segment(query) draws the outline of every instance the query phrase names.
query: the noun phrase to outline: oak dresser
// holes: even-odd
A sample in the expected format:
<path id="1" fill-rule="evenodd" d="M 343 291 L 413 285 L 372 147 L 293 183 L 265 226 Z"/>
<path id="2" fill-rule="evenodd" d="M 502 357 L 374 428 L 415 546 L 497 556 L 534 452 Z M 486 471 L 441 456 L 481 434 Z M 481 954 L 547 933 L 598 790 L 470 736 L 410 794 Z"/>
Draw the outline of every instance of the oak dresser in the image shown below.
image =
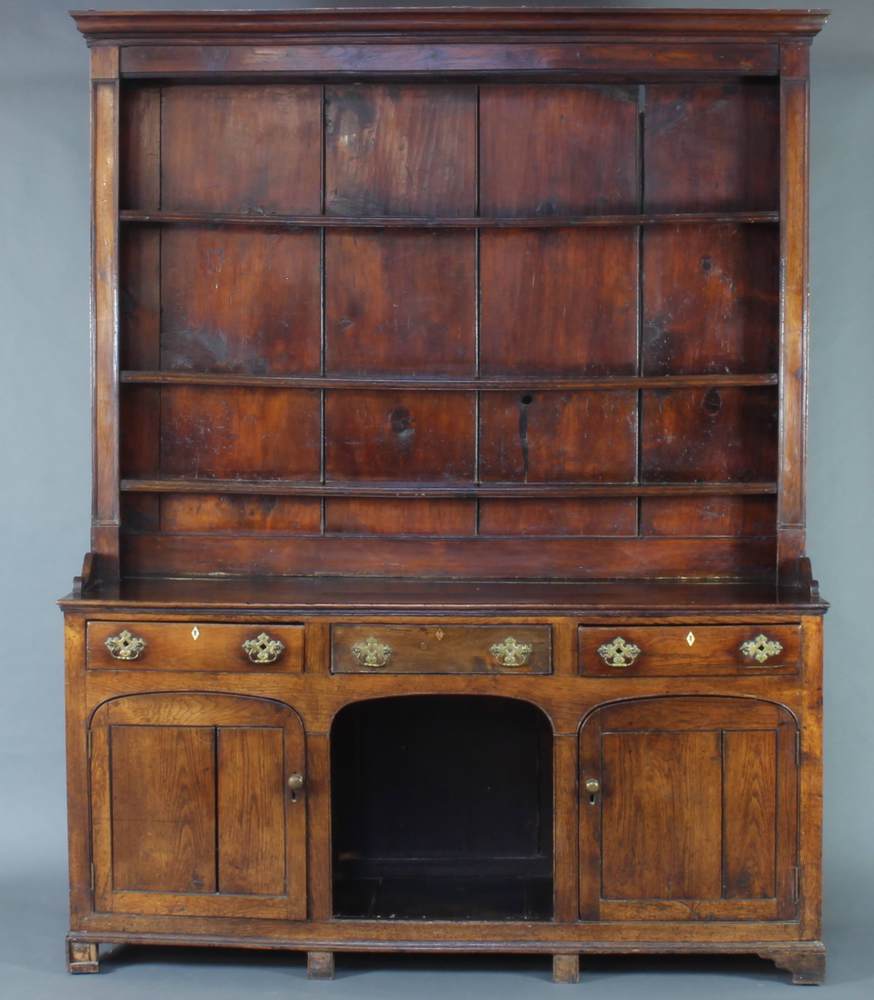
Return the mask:
<path id="1" fill-rule="evenodd" d="M 805 551 L 809 48 L 824 12 L 540 8 L 74 13 L 90 48 L 93 146 L 93 507 L 91 552 L 62 607 L 65 617 L 71 919 L 67 945 L 70 972 L 98 972 L 98 946 L 129 942 L 302 950 L 311 977 L 331 977 L 335 953 L 353 951 L 536 953 L 552 957 L 555 980 L 577 981 L 581 956 L 614 953 L 753 953 L 772 960 L 801 984 L 823 979 L 820 919 L 822 602 Z"/>

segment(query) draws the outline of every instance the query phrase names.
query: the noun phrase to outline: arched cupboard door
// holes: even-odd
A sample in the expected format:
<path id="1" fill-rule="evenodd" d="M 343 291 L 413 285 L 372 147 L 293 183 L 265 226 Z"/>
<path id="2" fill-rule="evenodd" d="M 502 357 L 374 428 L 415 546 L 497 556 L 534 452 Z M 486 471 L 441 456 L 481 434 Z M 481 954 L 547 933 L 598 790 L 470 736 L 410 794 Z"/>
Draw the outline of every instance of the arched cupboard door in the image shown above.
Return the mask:
<path id="1" fill-rule="evenodd" d="M 580 903 L 582 920 L 776 920 L 796 917 L 797 813 L 798 779 L 796 719 L 784 708 L 769 702 L 742 698 L 672 696 L 613 703 L 596 710 L 585 720 L 580 733 Z"/>
<path id="2" fill-rule="evenodd" d="M 303 787 L 298 788 L 305 766 L 304 732 L 299 717 L 288 706 L 268 699 L 207 693 L 168 693 L 125 696 L 103 704 L 94 714 L 91 729 L 91 769 L 95 906 L 98 911 L 140 914 L 172 913 L 177 915 L 298 919 L 306 918 L 306 812 Z"/>

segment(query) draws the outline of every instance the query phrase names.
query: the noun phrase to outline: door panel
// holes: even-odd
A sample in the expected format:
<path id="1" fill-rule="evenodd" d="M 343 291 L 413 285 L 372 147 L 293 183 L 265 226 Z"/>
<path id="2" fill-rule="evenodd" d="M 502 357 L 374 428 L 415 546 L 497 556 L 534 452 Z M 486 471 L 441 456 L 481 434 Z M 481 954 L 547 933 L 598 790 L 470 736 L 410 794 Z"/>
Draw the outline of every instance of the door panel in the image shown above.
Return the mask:
<path id="1" fill-rule="evenodd" d="M 215 844 L 214 729 L 197 727 L 176 727 L 114 726 L 111 739 L 111 791 L 113 884 L 120 890 L 215 893 Z"/>
<path id="2" fill-rule="evenodd" d="M 796 914 L 794 867 L 797 863 L 797 802 L 796 721 L 786 709 L 755 699 L 712 697 L 664 697 L 623 702 L 598 709 L 587 718 L 580 732 L 581 917 L 590 920 L 757 920 L 790 918 Z"/>
<path id="3" fill-rule="evenodd" d="M 285 886 L 285 822 L 283 797 L 276 794 L 276 789 L 284 787 L 282 746 L 283 733 L 277 729 L 224 728 L 218 731 L 217 773 L 218 793 L 218 880 L 220 892 L 281 895 Z"/>
<path id="4" fill-rule="evenodd" d="M 602 891 L 605 898 L 709 899 L 719 897 L 720 809 L 720 750 L 718 733 L 606 733 L 602 742 L 602 784 L 605 789 L 622 789 L 621 794 L 605 794 L 603 806 Z"/>
<path id="5" fill-rule="evenodd" d="M 171 693 L 127 696 L 99 707 L 92 721 L 92 803 L 96 909 L 109 912 L 302 919 L 306 917 L 306 810 L 303 791 L 290 793 L 286 784 L 291 773 L 304 771 L 304 738 L 300 720 L 289 707 L 266 699 L 227 695 Z"/>
<path id="6" fill-rule="evenodd" d="M 775 852 L 777 809 L 777 754 L 776 735 L 773 731 L 725 732 L 723 736 L 724 796 L 724 896 L 728 898 L 767 898 L 776 896 Z"/>

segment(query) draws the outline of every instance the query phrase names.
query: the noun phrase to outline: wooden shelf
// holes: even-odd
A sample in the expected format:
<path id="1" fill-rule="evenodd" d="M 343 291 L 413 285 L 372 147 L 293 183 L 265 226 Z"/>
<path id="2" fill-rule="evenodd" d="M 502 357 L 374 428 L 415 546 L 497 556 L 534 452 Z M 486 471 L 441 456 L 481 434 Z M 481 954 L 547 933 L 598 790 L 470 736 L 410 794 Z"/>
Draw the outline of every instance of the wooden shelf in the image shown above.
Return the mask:
<path id="1" fill-rule="evenodd" d="M 327 375 L 273 376 L 175 371 L 128 371 L 121 372 L 121 382 L 127 384 L 166 385 L 188 385 L 267 388 L 399 390 L 526 391 L 600 390 L 607 389 L 676 389 L 700 387 L 749 387 L 776 386 L 779 382 L 777 373 L 745 374 L 710 374 L 647 376 L 505 376 L 472 378 L 380 376 L 335 376 Z"/>
<path id="2" fill-rule="evenodd" d="M 122 223 L 215 225 L 250 227 L 310 228 L 419 229 L 549 229 L 553 228 L 724 223 L 768 224 L 780 222 L 779 211 L 757 211 L 629 214 L 517 217 L 447 217 L 439 218 L 288 215 L 248 213 L 220 213 L 191 211 L 121 210 L 118 217 Z"/>
<path id="3" fill-rule="evenodd" d="M 531 484 L 503 483 L 478 484 L 412 483 L 324 483 L 284 480 L 215 479 L 183 477 L 170 477 L 154 479 L 122 479 L 120 490 L 127 493 L 170 493 L 225 494 L 368 498 L 551 498 L 732 495 L 767 495 L 776 493 L 776 482 L 680 483 L 625 483 Z"/>

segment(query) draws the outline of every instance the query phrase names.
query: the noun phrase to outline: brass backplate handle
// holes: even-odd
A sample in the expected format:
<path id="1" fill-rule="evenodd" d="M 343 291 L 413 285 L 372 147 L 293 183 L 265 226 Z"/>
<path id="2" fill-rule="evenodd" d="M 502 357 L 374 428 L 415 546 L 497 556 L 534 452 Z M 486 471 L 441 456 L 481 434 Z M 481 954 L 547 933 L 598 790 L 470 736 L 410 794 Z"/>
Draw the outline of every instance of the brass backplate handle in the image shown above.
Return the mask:
<path id="1" fill-rule="evenodd" d="M 275 662 L 285 649 L 285 645 L 280 640 L 271 638 L 267 633 L 261 632 L 255 638 L 246 640 L 242 644 L 242 648 L 252 663 L 261 664 L 266 664 Z"/>
<path id="2" fill-rule="evenodd" d="M 501 642 L 490 645 L 490 652 L 500 665 L 506 667 L 516 667 L 526 665 L 533 650 L 533 644 L 519 642 L 513 636 L 508 636 Z"/>
<path id="3" fill-rule="evenodd" d="M 369 636 L 364 641 L 352 644 L 351 651 L 353 656 L 360 665 L 371 668 L 381 668 L 388 664 L 392 656 L 393 651 L 391 646 L 378 640 L 374 636 Z"/>
<path id="4" fill-rule="evenodd" d="M 643 650 L 635 644 L 627 642 L 622 636 L 617 636 L 613 640 L 598 647 L 597 652 L 606 665 L 615 668 L 627 668 L 634 663 Z"/>
<path id="5" fill-rule="evenodd" d="M 764 664 L 770 659 L 783 651 L 782 645 L 779 641 L 770 639 L 765 634 L 760 634 L 755 637 L 742 643 L 739 648 L 743 656 L 753 659 L 759 664 Z"/>
<path id="6" fill-rule="evenodd" d="M 118 660 L 129 661 L 138 659 L 147 646 L 146 641 L 142 638 L 133 634 L 127 630 L 123 630 L 118 634 L 107 638 L 104 643 L 111 656 Z"/>

